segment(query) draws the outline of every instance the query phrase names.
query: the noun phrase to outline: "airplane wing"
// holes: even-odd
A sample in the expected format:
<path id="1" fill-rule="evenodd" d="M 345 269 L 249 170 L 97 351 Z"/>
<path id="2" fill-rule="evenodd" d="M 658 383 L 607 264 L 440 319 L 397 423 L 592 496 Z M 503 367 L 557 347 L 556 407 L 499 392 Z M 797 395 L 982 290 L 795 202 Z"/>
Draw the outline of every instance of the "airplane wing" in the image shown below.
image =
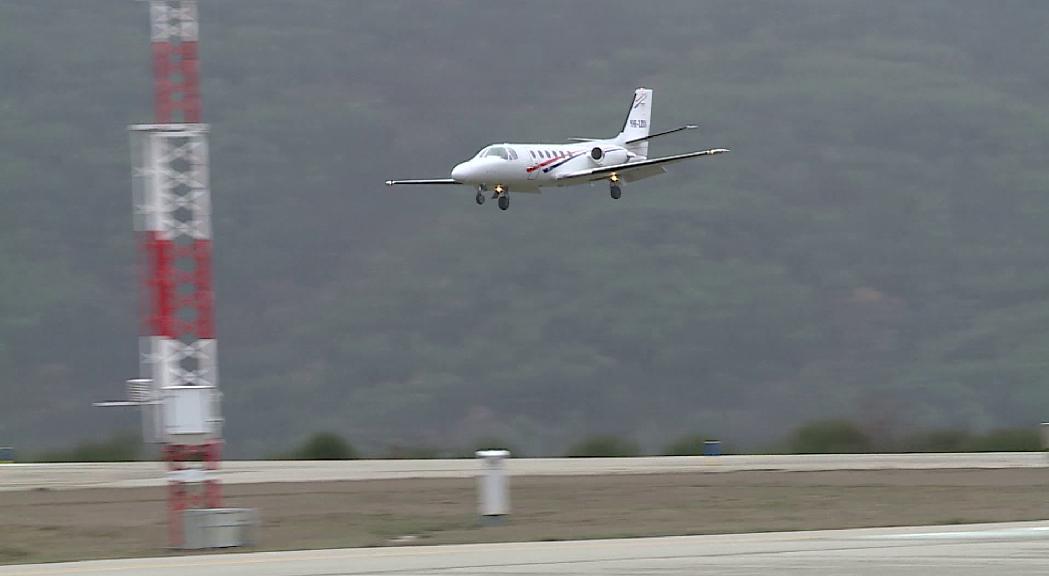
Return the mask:
<path id="1" fill-rule="evenodd" d="M 729 152 L 729 149 L 710 149 L 677 155 L 640 161 L 624 163 L 615 165 L 598 167 L 564 174 L 557 177 L 557 181 L 570 180 L 595 180 L 614 173 L 628 180 L 634 180 L 658 174 L 663 172 L 662 167 L 667 164 L 698 157 L 715 155 Z"/>
<path id="2" fill-rule="evenodd" d="M 442 179 L 428 179 L 406 180 L 388 180 L 384 183 L 388 186 L 399 185 L 463 185 L 463 183 L 450 178 L 446 178 Z"/>

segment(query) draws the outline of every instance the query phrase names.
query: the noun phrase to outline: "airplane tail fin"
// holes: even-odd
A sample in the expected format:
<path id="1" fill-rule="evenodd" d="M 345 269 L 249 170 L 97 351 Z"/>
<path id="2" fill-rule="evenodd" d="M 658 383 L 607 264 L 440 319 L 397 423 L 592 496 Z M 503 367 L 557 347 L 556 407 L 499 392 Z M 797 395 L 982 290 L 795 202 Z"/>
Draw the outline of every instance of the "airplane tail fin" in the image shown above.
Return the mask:
<path id="1" fill-rule="evenodd" d="M 616 139 L 620 143 L 624 144 L 627 150 L 642 157 L 647 158 L 648 154 L 648 141 L 644 140 L 649 134 L 651 120 L 652 90 L 642 87 L 636 89 L 623 129 Z"/>

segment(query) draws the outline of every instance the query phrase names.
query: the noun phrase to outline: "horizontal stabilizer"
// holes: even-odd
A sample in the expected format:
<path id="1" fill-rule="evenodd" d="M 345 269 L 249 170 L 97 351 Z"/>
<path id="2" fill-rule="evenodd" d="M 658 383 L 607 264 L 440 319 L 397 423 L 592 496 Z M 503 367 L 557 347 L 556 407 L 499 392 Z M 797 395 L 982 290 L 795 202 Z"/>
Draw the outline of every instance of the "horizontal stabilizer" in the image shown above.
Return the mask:
<path id="1" fill-rule="evenodd" d="M 696 129 L 699 125 L 686 125 L 675 129 L 662 132 L 626 141 L 625 144 L 631 144 L 675 133 L 686 130 Z"/>

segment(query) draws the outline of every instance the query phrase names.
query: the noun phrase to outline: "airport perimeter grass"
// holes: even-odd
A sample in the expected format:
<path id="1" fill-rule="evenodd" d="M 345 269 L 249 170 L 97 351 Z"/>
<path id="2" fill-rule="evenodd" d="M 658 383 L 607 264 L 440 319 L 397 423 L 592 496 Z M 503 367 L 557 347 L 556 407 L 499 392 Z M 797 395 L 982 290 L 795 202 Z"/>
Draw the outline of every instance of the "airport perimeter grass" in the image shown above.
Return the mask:
<path id="1" fill-rule="evenodd" d="M 257 550 L 266 550 L 537 540 L 552 540 L 1011 521 L 1049 519 L 1049 469 L 1009 470 L 903 470 L 803 472 L 761 471 L 592 477 L 520 477 L 511 479 L 513 514 L 503 526 L 481 526 L 476 517 L 475 481 L 464 479 L 430 479 L 226 485 L 226 506 L 259 508 L 262 522 Z M 165 549 L 164 489 L 159 488 L 0 492 L 0 563 L 39 562 L 172 554 Z"/>

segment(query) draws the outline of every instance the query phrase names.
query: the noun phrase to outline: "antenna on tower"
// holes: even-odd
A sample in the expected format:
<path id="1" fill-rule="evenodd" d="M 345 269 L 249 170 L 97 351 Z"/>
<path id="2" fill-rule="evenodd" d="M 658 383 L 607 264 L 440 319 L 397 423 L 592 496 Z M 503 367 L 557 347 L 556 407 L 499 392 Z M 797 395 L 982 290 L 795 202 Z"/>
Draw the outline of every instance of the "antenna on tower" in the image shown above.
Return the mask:
<path id="1" fill-rule="evenodd" d="M 92 403 L 96 407 L 137 407 L 141 409 L 143 442 L 147 444 L 155 444 L 161 442 L 163 437 L 163 432 L 161 416 L 161 397 L 153 385 L 153 381 L 148 378 L 135 378 L 126 381 L 126 394 L 127 400 L 121 401 L 106 401 Z"/>

